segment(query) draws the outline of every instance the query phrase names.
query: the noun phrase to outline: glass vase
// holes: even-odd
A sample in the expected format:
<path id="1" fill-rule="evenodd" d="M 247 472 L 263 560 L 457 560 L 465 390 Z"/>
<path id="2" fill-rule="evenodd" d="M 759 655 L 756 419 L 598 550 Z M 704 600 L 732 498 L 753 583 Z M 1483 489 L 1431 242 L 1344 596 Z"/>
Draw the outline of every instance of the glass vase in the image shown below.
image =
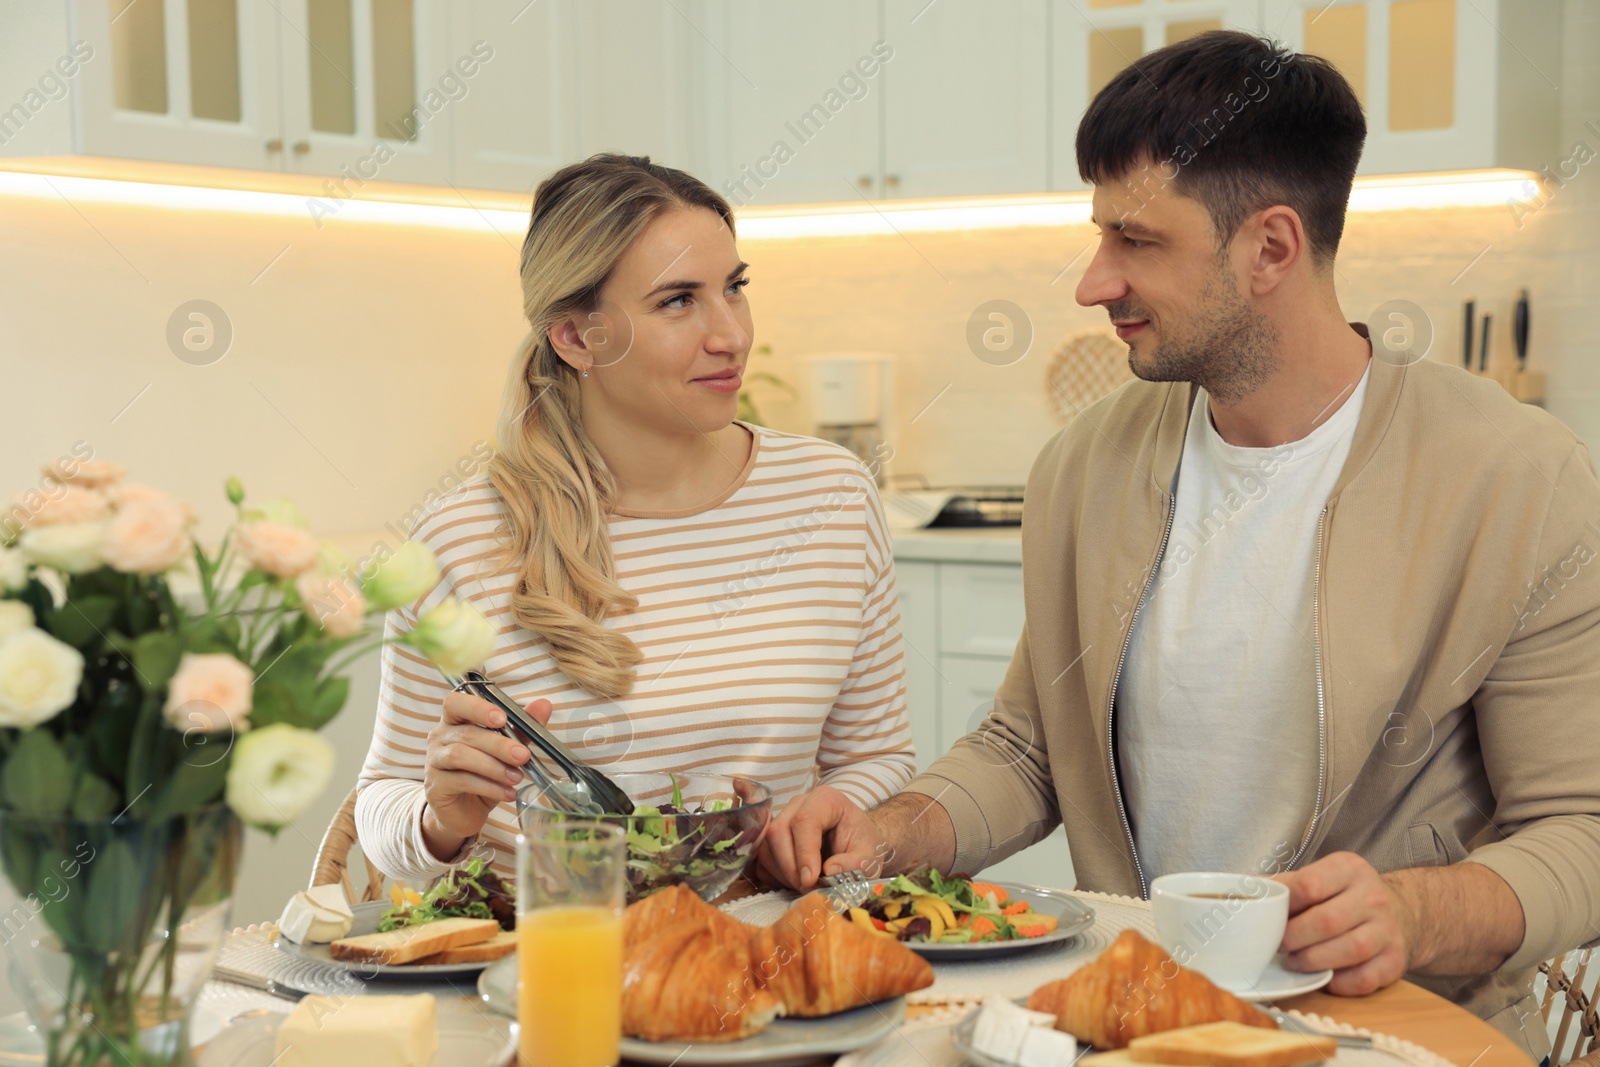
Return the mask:
<path id="1" fill-rule="evenodd" d="M 113 819 L 89 820 L 0 812 L 0 864 L 20 899 L 10 913 L 0 917 L 0 939 L 5 942 L 11 979 L 43 1041 L 47 1067 L 186 1067 L 193 1064 L 189 1033 L 190 1013 L 226 935 L 242 840 L 242 826 L 226 805 L 217 804 L 168 818 L 143 821 L 126 815 Z"/>

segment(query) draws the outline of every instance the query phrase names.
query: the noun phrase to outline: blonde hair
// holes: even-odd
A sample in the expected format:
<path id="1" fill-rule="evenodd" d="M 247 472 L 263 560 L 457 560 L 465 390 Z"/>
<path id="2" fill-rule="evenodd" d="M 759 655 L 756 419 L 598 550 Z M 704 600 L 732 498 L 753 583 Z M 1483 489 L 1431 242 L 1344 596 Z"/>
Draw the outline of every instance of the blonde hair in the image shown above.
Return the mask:
<path id="1" fill-rule="evenodd" d="M 638 600 L 617 583 L 607 523 L 616 498 L 615 480 L 582 424 L 578 372 L 560 358 L 547 336 L 553 324 L 597 309 L 602 289 L 626 249 L 659 215 L 688 206 L 716 211 L 732 231 L 732 210 L 724 199 L 694 177 L 644 158 L 602 153 L 557 171 L 538 186 L 519 264 L 524 313 L 531 328 L 513 358 L 497 427 L 497 450 L 487 466 L 488 477 L 505 504 L 502 548 L 494 565 L 515 570 L 510 607 L 517 623 L 548 641 L 557 664 L 570 679 L 594 695 L 613 700 L 631 691 L 642 653 L 629 637 L 602 624 L 609 615 L 634 610 Z"/>

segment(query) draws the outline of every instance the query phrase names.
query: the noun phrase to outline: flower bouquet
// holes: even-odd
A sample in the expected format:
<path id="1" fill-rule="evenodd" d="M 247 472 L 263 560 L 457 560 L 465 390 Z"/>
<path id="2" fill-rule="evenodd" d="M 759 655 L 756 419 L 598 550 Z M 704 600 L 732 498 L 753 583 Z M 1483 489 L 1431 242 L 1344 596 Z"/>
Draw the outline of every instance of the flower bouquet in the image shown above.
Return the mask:
<path id="1" fill-rule="evenodd" d="M 250 505 L 236 479 L 226 485 L 236 516 L 213 553 L 194 539 L 194 511 L 179 497 L 123 479 L 123 470 L 103 460 L 72 458 L 48 466 L 38 488 L 17 495 L 0 519 L 0 864 L 23 901 L 0 922 L 12 979 L 45 1040 L 48 1065 L 190 1064 L 188 1016 L 225 933 L 244 823 L 275 833 L 303 812 L 333 774 L 334 752 L 316 731 L 339 714 L 349 691 L 344 669 L 383 640 L 367 617 L 416 600 L 435 586 L 440 572 L 427 548 L 410 541 L 358 574 L 348 555 L 313 537 L 301 512 L 285 499 Z M 495 629 L 472 607 L 450 599 L 427 613 L 403 639 L 452 674 L 480 664 L 493 645 Z"/>

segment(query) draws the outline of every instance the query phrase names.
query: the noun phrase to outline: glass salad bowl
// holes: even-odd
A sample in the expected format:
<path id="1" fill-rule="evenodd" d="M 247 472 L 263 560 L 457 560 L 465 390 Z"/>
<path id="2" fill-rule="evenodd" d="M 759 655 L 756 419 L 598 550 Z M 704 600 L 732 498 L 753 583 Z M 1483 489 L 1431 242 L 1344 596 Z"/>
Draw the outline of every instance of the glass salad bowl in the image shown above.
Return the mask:
<path id="1" fill-rule="evenodd" d="M 631 815 L 607 814 L 598 819 L 624 828 L 628 839 L 627 900 L 633 902 L 671 885 L 684 884 L 708 902 L 727 891 L 756 853 L 771 818 L 772 798 L 770 788 L 747 778 L 712 775 L 651 773 L 609 775 L 628 795 L 636 809 Z M 574 815 L 546 797 L 544 789 L 530 782 L 518 793 L 518 808 L 524 833 L 552 823 L 586 821 L 586 816 Z"/>

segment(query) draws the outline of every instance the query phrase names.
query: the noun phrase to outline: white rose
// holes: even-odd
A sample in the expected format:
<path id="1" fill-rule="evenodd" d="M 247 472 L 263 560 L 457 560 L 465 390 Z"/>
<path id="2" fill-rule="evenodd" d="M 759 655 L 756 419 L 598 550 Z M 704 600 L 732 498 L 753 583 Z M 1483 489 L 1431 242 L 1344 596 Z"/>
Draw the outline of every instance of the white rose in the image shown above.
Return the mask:
<path id="1" fill-rule="evenodd" d="M 421 542 L 407 541 L 390 557 L 378 565 L 373 574 L 363 581 L 362 591 L 371 610 L 383 611 L 416 601 L 432 589 L 439 579 L 440 572 L 433 554 Z"/>
<path id="2" fill-rule="evenodd" d="M 168 685 L 168 693 L 162 714 L 175 729 L 186 731 L 197 728 L 206 733 L 248 728 L 247 716 L 252 707 L 254 674 L 248 666 L 226 653 L 185 653 Z"/>
<path id="3" fill-rule="evenodd" d="M 331 778 L 335 763 L 334 748 L 315 732 L 279 723 L 245 733 L 237 742 L 227 777 L 226 800 L 233 811 L 249 824 L 273 831 L 297 819 L 322 791 Z"/>
<path id="4" fill-rule="evenodd" d="M 496 627 L 474 607 L 458 600 L 448 599 L 422 615 L 414 629 L 399 639 L 415 648 L 447 674 L 458 676 L 481 665 L 493 651 L 498 637 Z"/>
<path id="5" fill-rule="evenodd" d="M 12 634 L 0 641 L 0 726 L 25 729 L 33 727 L 52 718 L 73 703 L 82 677 L 84 659 L 77 650 L 38 629 L 29 628 Z"/>
<path id="6" fill-rule="evenodd" d="M 24 531 L 19 542 L 20 549 L 33 562 L 67 573 L 83 573 L 98 568 L 103 562 L 101 553 L 105 524 L 100 522 L 82 522 L 30 528 Z"/>
<path id="7" fill-rule="evenodd" d="M 28 558 L 20 551 L 13 548 L 0 547 L 0 592 L 22 589 L 26 584 L 28 579 Z"/>
<path id="8" fill-rule="evenodd" d="M 35 627 L 36 622 L 32 608 L 24 602 L 8 599 L 0 600 L 0 643 L 13 634 Z"/>

